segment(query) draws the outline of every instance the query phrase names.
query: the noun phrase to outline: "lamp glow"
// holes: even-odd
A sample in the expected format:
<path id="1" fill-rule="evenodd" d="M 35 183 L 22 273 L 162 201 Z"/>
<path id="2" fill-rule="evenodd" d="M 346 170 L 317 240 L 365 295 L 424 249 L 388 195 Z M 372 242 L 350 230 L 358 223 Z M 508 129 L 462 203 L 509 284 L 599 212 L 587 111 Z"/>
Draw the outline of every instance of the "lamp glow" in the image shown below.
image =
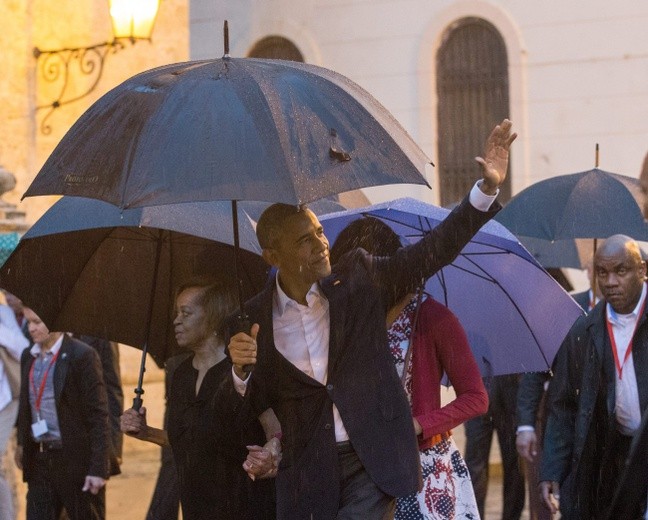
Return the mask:
<path id="1" fill-rule="evenodd" d="M 115 39 L 122 38 L 128 38 L 132 40 L 139 39 L 150 39 L 157 14 L 159 6 L 159 0 L 110 0 L 110 14 L 113 25 L 113 35 Z"/>

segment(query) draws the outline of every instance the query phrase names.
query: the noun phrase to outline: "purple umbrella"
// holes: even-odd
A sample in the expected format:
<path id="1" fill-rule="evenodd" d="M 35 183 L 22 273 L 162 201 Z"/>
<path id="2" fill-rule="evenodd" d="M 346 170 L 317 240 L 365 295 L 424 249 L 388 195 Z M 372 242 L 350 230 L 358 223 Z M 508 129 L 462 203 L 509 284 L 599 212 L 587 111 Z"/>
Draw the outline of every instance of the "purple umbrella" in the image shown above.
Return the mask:
<path id="1" fill-rule="evenodd" d="M 425 288 L 435 299 L 446 305 L 456 314 L 466 331 L 474 354 L 483 376 L 548 370 L 563 339 L 582 311 L 574 301 L 505 227 L 495 222 L 489 222 L 478 232 L 455 260 L 427 281 Z M 354 220 L 367 216 L 378 218 L 390 226 L 400 237 L 404 245 L 419 240 L 424 232 L 433 228 L 447 216 L 450 211 L 413 199 L 405 198 L 381 204 L 334 213 L 320 217 L 326 235 L 332 243 L 343 228 Z"/>

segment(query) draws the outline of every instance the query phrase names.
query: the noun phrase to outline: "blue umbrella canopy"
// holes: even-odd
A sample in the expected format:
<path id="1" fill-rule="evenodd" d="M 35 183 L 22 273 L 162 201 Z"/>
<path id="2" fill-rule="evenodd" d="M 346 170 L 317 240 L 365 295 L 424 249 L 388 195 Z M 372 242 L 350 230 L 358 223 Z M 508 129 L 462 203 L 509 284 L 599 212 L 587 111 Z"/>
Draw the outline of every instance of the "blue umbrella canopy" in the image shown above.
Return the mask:
<path id="1" fill-rule="evenodd" d="M 536 183 L 521 191 L 507 203 L 505 208 L 494 218 L 516 235 L 554 241 L 565 239 L 588 238 L 592 239 L 608 237 L 615 234 L 624 234 L 641 241 L 648 241 L 648 228 L 642 214 L 644 199 L 639 180 L 596 168 L 588 171 L 553 177 Z"/>
<path id="2" fill-rule="evenodd" d="M 483 376 L 548 370 L 564 337 L 582 311 L 574 301 L 505 227 L 495 222 L 489 222 L 473 238 L 454 261 L 426 282 L 425 289 L 437 300 L 449 307 L 457 316 L 465 329 L 476 360 Z M 378 218 L 390 226 L 400 237 L 404 245 L 417 241 L 427 231 L 432 229 L 448 215 L 449 211 L 414 199 L 404 198 L 372 206 L 324 215 L 319 218 L 331 243 L 349 223 L 364 216 Z"/>

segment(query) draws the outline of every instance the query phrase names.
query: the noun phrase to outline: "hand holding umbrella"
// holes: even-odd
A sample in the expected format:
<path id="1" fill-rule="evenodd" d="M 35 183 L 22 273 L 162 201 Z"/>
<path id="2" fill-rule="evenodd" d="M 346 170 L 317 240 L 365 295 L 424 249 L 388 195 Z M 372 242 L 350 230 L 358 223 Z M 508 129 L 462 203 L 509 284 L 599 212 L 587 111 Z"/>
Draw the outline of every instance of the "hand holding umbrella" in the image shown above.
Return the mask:
<path id="1" fill-rule="evenodd" d="M 242 380 L 246 378 L 248 373 L 256 363 L 256 358 L 257 348 L 256 339 L 259 329 L 259 325 L 255 324 L 251 327 L 249 335 L 245 332 L 239 332 L 232 337 L 228 346 L 228 351 L 231 358 L 235 373 Z"/>

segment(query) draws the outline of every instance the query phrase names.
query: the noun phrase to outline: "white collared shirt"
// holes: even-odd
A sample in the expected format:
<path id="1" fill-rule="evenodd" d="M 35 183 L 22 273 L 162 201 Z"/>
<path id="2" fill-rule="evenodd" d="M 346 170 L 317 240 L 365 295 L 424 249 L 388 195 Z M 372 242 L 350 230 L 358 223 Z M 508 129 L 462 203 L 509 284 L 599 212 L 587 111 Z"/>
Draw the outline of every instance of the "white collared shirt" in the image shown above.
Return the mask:
<path id="1" fill-rule="evenodd" d="M 623 362 L 637 324 L 640 318 L 639 313 L 646 298 L 646 285 L 644 282 L 640 298 L 634 310 L 629 314 L 624 315 L 616 313 L 608 303 L 606 307 L 607 320 L 611 324 L 619 362 L 622 366 L 622 375 L 621 379 L 615 365 L 615 413 L 619 431 L 625 435 L 632 435 L 640 425 L 641 415 L 637 381 L 632 354 Z"/>
<path id="2" fill-rule="evenodd" d="M 280 353 L 290 362 L 307 375 L 325 386 L 327 381 L 328 371 L 330 323 L 329 303 L 320 288 L 318 282 L 312 285 L 306 296 L 307 305 L 303 305 L 290 298 L 281 288 L 277 274 L 273 303 L 273 330 L 275 346 Z M 337 407 L 333 404 L 333 411 L 336 442 L 348 441 L 348 434 L 344 426 Z"/>
<path id="3" fill-rule="evenodd" d="M 10 356 L 20 362 L 20 360 L 23 350 L 29 346 L 29 342 L 22 332 L 16 320 L 14 312 L 9 306 L 2 304 L 0 307 L 0 344 L 6 349 Z M 12 400 L 11 390 L 5 369 L 3 364 L 0 360 L 0 410 L 3 410 Z"/>
<path id="4" fill-rule="evenodd" d="M 52 354 L 53 356 L 57 354 L 61 347 L 63 339 L 64 334 L 61 334 L 60 336 L 48 352 Z M 36 343 L 30 348 L 30 353 L 34 358 L 38 357 L 41 353 L 41 344 Z"/>

